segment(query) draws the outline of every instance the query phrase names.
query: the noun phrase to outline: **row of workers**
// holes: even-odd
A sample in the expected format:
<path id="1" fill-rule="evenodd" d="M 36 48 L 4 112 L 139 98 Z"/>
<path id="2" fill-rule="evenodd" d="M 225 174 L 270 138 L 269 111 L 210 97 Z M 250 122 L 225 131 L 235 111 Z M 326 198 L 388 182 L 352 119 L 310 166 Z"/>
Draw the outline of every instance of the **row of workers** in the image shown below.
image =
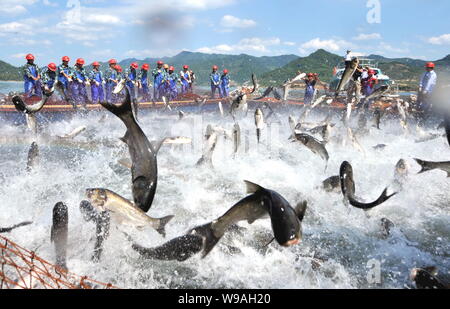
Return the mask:
<path id="1" fill-rule="evenodd" d="M 47 91 L 52 88 L 56 80 L 60 81 L 65 98 L 70 98 L 75 103 L 85 104 L 88 100 L 86 85 L 91 85 L 91 103 L 102 101 L 114 102 L 117 98 L 112 93 L 117 84 L 124 80 L 133 98 L 136 98 L 136 88 L 139 96 L 145 101 L 151 100 L 149 77 L 149 65 L 144 63 L 138 73 L 139 65 L 134 61 L 123 75 L 123 70 L 114 58 L 108 61 L 109 67 L 104 74 L 100 70 L 100 65 L 97 61 L 92 64 L 93 68 L 88 75 L 84 67 L 85 62 L 82 58 L 78 58 L 73 68 L 69 66 L 70 58 L 65 55 L 62 59 L 62 64 L 58 66 L 52 62 L 40 72 L 38 66 L 34 63 L 35 57 L 29 53 L 26 57 L 27 63 L 24 68 L 24 88 L 26 97 L 37 96 L 42 97 L 42 88 Z M 153 100 L 160 100 L 164 95 L 172 100 L 177 99 L 179 92 L 176 85 L 181 84 L 181 95 L 193 91 L 193 84 L 195 80 L 195 73 L 185 64 L 179 75 L 175 73 L 175 68 L 158 60 L 157 67 L 151 73 L 153 77 Z M 214 66 L 211 75 L 211 86 L 213 98 L 218 88 L 220 97 L 228 97 L 230 81 L 228 74 L 228 70 L 224 70 L 222 75 L 217 73 L 218 67 Z"/>

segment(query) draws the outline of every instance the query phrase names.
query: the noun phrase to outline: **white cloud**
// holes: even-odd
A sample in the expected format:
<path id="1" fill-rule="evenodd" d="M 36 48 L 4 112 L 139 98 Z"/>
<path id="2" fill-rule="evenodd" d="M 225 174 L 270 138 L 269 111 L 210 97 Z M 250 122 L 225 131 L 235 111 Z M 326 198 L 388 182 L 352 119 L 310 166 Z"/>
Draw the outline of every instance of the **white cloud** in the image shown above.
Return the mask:
<path id="1" fill-rule="evenodd" d="M 222 44 L 211 47 L 206 47 L 198 48 L 196 51 L 204 53 L 215 53 L 222 54 L 220 53 L 233 54 L 237 54 L 242 53 L 262 55 L 271 54 L 275 52 L 270 48 L 274 46 L 279 46 L 283 43 L 279 38 L 275 38 L 263 39 L 254 37 L 256 38 L 245 38 L 241 40 L 236 44 L 231 45 L 227 44 Z"/>
<path id="2" fill-rule="evenodd" d="M 237 2 L 236 0 L 167 0 L 163 2 L 159 0 L 123 0 L 120 2 L 127 4 L 128 7 L 132 6 L 141 12 L 144 10 L 154 10 L 154 6 L 158 5 L 160 9 L 163 6 L 172 10 L 184 11 L 197 10 L 209 10 L 223 7 L 231 5 Z"/>
<path id="3" fill-rule="evenodd" d="M 381 35 L 378 33 L 366 34 L 362 33 L 352 39 L 357 40 L 377 40 L 382 39 Z"/>
<path id="4" fill-rule="evenodd" d="M 304 55 L 305 55 L 318 49 L 324 49 L 331 52 L 336 52 L 341 51 L 345 49 L 350 48 L 354 49 L 356 46 L 353 44 L 344 40 L 335 39 L 323 40 L 319 38 L 316 38 L 304 43 L 300 45 L 299 52 Z"/>
<path id="5" fill-rule="evenodd" d="M 226 15 L 222 17 L 221 22 L 220 21 L 221 26 L 228 28 L 247 28 L 256 26 L 256 22 L 252 20 L 248 19 L 241 19 L 230 15 Z"/>
<path id="6" fill-rule="evenodd" d="M 26 33 L 31 31 L 32 29 L 31 25 L 26 23 L 20 22 L 12 22 L 10 23 L 0 24 L 0 35 L 3 34 L 21 34 Z"/>
<path id="7" fill-rule="evenodd" d="M 84 15 L 83 22 L 88 23 L 97 24 L 112 25 L 116 25 L 121 23 L 121 19 L 117 17 L 112 15 L 103 14 L 89 14 L 85 16 Z"/>
<path id="8" fill-rule="evenodd" d="M 175 55 L 179 53 L 183 50 L 188 50 L 186 49 L 179 49 L 181 50 L 173 49 L 143 49 L 141 50 L 128 50 L 124 55 L 125 57 L 142 59 L 150 57 L 170 57 Z"/>
<path id="9" fill-rule="evenodd" d="M 282 43 L 285 45 L 288 46 L 294 46 L 297 44 L 295 42 L 291 42 L 287 41 Z"/>
<path id="10" fill-rule="evenodd" d="M 36 0 L 2 0 L 1 3 L 0 9 L 0 13 L 5 14 L 12 15 L 17 16 L 15 15 L 20 15 L 25 13 L 28 11 L 26 7 L 32 5 L 38 1 Z"/>
<path id="11" fill-rule="evenodd" d="M 51 2 L 48 0 L 43 0 L 43 3 L 45 6 L 56 7 L 59 5 L 56 3 Z"/>
<path id="12" fill-rule="evenodd" d="M 443 35 L 435 37 L 430 38 L 428 41 L 430 43 L 436 45 L 450 45 L 450 34 L 443 34 Z"/>
<path id="13" fill-rule="evenodd" d="M 379 46 L 378 47 L 379 51 L 377 52 L 381 54 L 386 54 L 386 52 L 400 54 L 406 54 L 410 52 L 411 51 L 407 48 L 394 47 L 389 44 L 385 42 L 381 42 Z"/>

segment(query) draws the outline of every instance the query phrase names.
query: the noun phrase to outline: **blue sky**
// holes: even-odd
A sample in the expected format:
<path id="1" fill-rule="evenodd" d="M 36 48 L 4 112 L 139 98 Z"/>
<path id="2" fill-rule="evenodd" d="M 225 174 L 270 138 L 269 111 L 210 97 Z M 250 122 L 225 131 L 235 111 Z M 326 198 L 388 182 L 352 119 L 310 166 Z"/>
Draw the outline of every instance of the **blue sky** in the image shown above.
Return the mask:
<path id="1" fill-rule="evenodd" d="M 104 61 L 113 57 L 118 59 L 172 56 L 183 50 L 230 54 L 246 53 L 256 56 L 290 54 L 305 56 L 319 48 L 342 55 L 348 48 L 364 54 L 378 54 L 389 57 L 408 57 L 430 60 L 440 59 L 450 53 L 450 1 L 444 0 L 316 0 L 158 0 L 0 0 L 0 59 L 16 65 L 24 63 L 24 54 L 33 53 L 37 58 L 36 62 L 41 65 L 51 62 L 59 63 L 61 56 L 67 55 L 73 59 L 84 57 L 88 63 L 95 61 Z M 380 4 L 379 24 L 367 19 Z"/>

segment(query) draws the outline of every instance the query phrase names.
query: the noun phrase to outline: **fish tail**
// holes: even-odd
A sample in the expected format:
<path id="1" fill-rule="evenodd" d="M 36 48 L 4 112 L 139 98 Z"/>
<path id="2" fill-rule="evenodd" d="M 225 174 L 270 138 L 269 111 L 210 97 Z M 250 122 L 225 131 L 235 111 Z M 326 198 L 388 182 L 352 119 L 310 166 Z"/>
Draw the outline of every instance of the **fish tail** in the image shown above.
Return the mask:
<path id="1" fill-rule="evenodd" d="M 127 118 L 131 118 L 130 117 L 134 119 L 134 117 L 131 98 L 130 93 L 127 87 L 126 88 L 126 98 L 124 102 L 120 105 L 119 106 L 112 104 L 104 102 L 100 102 L 101 105 L 119 118 L 126 124 Z"/>
<path id="2" fill-rule="evenodd" d="M 12 98 L 12 102 L 14 105 L 17 111 L 21 112 L 25 112 L 26 110 L 25 104 L 21 98 L 21 97 L 16 95 Z"/>
<path id="3" fill-rule="evenodd" d="M 159 219 L 159 226 L 157 230 L 157 232 L 161 234 L 164 238 L 166 235 L 166 233 L 165 228 L 168 222 L 172 220 L 171 219 L 175 216 L 171 215 Z"/>
<path id="4" fill-rule="evenodd" d="M 418 159 L 415 158 L 414 160 L 420 165 L 422 169 L 420 170 L 418 174 L 425 173 L 423 172 L 429 171 L 434 169 L 434 168 L 430 163 L 430 162 L 425 161 Z"/>

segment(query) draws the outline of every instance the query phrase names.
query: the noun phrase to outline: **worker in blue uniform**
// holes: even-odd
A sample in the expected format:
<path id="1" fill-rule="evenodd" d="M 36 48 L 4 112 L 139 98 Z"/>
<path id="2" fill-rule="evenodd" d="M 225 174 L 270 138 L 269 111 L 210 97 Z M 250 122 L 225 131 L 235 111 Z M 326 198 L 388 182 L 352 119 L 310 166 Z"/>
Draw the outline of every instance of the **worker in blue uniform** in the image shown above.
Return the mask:
<path id="1" fill-rule="evenodd" d="M 217 71 L 218 70 L 218 66 L 214 65 L 212 68 L 212 73 L 210 74 L 211 90 L 211 98 L 215 99 L 215 93 L 217 89 L 219 91 L 219 95 L 221 94 L 220 81 L 221 76 L 220 75 Z"/>
<path id="2" fill-rule="evenodd" d="M 41 78 L 38 67 L 34 62 L 35 58 L 31 53 L 25 56 L 27 63 L 24 67 L 23 74 L 24 82 L 24 86 L 25 98 L 29 98 L 33 96 L 42 97 Z"/>
<path id="3" fill-rule="evenodd" d="M 104 84 L 103 76 L 102 72 L 100 70 L 100 66 L 99 62 L 94 62 L 93 65 L 93 69 L 90 73 L 89 76 L 91 88 L 91 102 L 94 104 L 101 102 L 104 102 L 104 95 L 103 82 Z"/>
<path id="4" fill-rule="evenodd" d="M 163 71 L 164 71 L 163 67 L 164 63 L 162 61 L 158 61 L 157 64 L 157 68 L 156 68 L 152 71 L 153 79 L 154 77 L 154 82 L 153 86 L 154 88 L 153 99 L 157 101 L 161 100 L 161 96 L 162 96 L 160 92 L 162 88 L 161 87 L 162 82 L 164 75 Z"/>
<path id="5" fill-rule="evenodd" d="M 72 91 L 73 99 L 75 104 L 80 104 L 85 108 L 89 99 L 87 93 L 86 86 L 90 84 L 86 73 L 84 67 L 85 62 L 83 58 L 78 58 L 75 66 L 72 72 Z"/>
<path id="6" fill-rule="evenodd" d="M 114 101 L 113 96 L 114 98 L 113 91 L 116 86 L 117 86 L 118 82 L 118 74 L 116 66 L 117 66 L 117 60 L 113 59 L 111 59 L 107 62 L 109 63 L 109 67 L 106 71 L 104 77 L 106 83 L 105 86 L 105 96 L 106 100 L 108 103 L 112 103 Z"/>
<path id="7" fill-rule="evenodd" d="M 136 99 L 136 94 L 135 92 L 137 84 L 137 71 L 136 71 L 139 67 L 138 62 L 134 62 L 130 65 L 129 69 L 127 69 L 125 73 L 126 85 L 130 92 L 131 99 L 134 100 Z"/>
<path id="8" fill-rule="evenodd" d="M 181 70 L 180 72 L 181 88 L 181 92 L 183 95 L 189 92 L 191 81 L 191 76 L 189 70 L 189 66 L 184 64 L 182 72 Z"/>
<path id="9" fill-rule="evenodd" d="M 57 77 L 57 67 L 55 63 L 49 63 L 47 67 L 42 70 L 41 75 L 42 82 L 43 88 L 45 93 L 50 93 L 56 81 Z"/>
<path id="10" fill-rule="evenodd" d="M 148 72 L 150 68 L 149 64 L 143 64 L 140 71 L 138 75 L 138 81 L 139 85 L 138 92 L 140 97 L 142 98 L 143 102 L 147 102 L 150 101 L 149 81 L 148 76 Z"/>
<path id="11" fill-rule="evenodd" d="M 62 64 L 58 66 L 57 71 L 57 77 L 60 85 L 60 89 L 61 89 L 63 93 L 62 94 L 64 99 L 70 101 L 72 96 L 71 91 L 72 73 L 72 69 L 69 65 L 70 59 L 68 56 L 64 56 L 63 58 L 62 56 Z"/>
<path id="12" fill-rule="evenodd" d="M 230 76 L 227 74 L 229 73 L 227 69 L 224 69 L 221 77 L 221 81 L 220 86 L 221 90 L 220 92 L 221 98 L 226 98 L 229 96 L 230 80 Z"/>

